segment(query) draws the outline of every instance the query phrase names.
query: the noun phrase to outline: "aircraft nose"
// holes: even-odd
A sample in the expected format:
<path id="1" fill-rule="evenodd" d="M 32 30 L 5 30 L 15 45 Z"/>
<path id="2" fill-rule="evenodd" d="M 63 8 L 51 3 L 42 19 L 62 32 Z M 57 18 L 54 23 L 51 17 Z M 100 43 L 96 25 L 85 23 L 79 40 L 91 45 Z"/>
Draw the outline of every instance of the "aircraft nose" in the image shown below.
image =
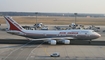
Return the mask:
<path id="1" fill-rule="evenodd" d="M 98 36 L 101 37 L 100 33 Z"/>
<path id="2" fill-rule="evenodd" d="M 96 33 L 97 38 L 101 37 L 101 35 L 97 33 L 97 35 Z"/>

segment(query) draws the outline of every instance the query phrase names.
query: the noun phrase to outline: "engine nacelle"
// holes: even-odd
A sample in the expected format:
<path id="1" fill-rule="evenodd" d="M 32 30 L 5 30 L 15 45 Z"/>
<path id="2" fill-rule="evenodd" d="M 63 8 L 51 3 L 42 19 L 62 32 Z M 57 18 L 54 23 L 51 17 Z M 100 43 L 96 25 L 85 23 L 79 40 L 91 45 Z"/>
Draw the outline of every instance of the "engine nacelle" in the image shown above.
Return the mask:
<path id="1" fill-rule="evenodd" d="M 49 40 L 48 43 L 52 45 L 56 45 L 57 41 L 56 43 L 56 40 Z"/>
<path id="2" fill-rule="evenodd" d="M 62 40 L 62 43 L 66 44 L 70 44 L 70 40 Z"/>

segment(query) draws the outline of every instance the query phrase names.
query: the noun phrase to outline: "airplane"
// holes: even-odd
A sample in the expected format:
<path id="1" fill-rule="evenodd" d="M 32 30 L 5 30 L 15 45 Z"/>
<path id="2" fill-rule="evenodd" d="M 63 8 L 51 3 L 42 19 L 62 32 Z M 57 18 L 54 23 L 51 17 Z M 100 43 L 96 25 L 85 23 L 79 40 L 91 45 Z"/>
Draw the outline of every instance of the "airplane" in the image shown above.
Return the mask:
<path id="1" fill-rule="evenodd" d="M 43 24 L 44 23 L 40 23 L 33 25 L 37 27 L 37 28 L 41 28 Z"/>
<path id="2" fill-rule="evenodd" d="M 19 25 L 16 21 L 11 18 L 13 17 L 8 16 L 4 16 L 5 19 L 8 27 L 7 33 L 13 34 L 25 37 L 36 39 L 43 39 L 48 42 L 48 43 L 52 45 L 56 45 L 58 41 L 59 42 L 66 44 L 70 44 L 70 40 L 90 40 L 89 43 L 91 43 L 91 40 L 96 39 L 100 37 L 101 37 L 101 35 L 93 30 L 73 30 L 75 29 L 71 30 L 26 30 L 23 28 L 21 28 L 23 27 Z"/>

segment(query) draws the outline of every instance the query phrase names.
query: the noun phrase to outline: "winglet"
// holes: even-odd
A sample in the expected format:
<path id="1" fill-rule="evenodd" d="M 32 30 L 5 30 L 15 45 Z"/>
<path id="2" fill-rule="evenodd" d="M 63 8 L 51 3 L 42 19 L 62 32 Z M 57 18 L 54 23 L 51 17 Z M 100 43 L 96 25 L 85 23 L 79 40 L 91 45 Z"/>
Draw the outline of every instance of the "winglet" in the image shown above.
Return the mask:
<path id="1" fill-rule="evenodd" d="M 14 20 L 11 18 L 13 17 L 5 16 L 4 17 L 8 26 L 8 30 L 11 30 L 22 31 L 23 28 Z"/>

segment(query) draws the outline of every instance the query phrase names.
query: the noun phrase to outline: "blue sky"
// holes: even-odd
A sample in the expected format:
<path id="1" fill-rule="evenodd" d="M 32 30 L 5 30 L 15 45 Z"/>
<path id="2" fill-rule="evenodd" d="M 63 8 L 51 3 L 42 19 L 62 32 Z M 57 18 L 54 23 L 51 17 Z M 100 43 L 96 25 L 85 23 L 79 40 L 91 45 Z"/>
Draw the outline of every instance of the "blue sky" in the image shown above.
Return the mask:
<path id="1" fill-rule="evenodd" d="M 73 13 L 105 13 L 105 0 L 0 0 L 0 11 L 6 12 L 4 11 L 22 12 L 58 12 Z"/>

